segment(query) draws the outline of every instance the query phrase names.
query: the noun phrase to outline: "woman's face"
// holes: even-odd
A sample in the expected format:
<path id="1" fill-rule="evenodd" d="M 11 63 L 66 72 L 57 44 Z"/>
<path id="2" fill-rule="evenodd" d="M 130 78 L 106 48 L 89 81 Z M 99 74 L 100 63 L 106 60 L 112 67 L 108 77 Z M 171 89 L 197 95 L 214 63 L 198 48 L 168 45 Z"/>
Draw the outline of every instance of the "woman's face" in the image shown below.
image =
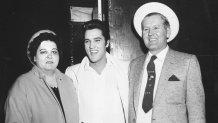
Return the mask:
<path id="1" fill-rule="evenodd" d="M 55 42 L 48 40 L 42 42 L 41 43 L 38 48 L 36 52 L 36 57 L 35 55 L 34 60 L 37 66 L 44 71 L 54 71 L 56 68 L 59 62 L 59 53 L 57 48 L 57 44 L 56 46 Z"/>

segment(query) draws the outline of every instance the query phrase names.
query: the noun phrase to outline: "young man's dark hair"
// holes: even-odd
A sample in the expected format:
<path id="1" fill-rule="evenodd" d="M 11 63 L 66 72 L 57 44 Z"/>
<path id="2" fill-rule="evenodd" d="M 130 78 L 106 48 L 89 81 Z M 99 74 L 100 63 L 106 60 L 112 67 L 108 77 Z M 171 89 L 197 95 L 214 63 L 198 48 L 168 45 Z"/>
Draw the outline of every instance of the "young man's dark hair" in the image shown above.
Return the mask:
<path id="1" fill-rule="evenodd" d="M 95 19 L 94 19 L 90 21 L 89 21 L 84 24 L 84 27 L 83 32 L 85 33 L 86 30 L 96 29 L 96 28 L 101 30 L 102 32 L 103 37 L 104 35 L 105 41 L 108 41 L 110 38 L 109 33 L 106 28 L 105 23 L 99 20 Z"/>

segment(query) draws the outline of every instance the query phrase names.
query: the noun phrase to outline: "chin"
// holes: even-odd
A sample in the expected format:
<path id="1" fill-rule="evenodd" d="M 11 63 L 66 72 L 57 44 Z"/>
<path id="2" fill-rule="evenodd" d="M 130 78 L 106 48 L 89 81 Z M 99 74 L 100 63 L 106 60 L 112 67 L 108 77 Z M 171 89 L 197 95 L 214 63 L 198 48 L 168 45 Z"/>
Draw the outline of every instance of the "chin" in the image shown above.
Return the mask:
<path id="1" fill-rule="evenodd" d="M 90 60 L 91 63 L 96 63 L 98 61 L 96 60 Z"/>
<path id="2" fill-rule="evenodd" d="M 157 47 L 153 45 L 154 46 L 149 46 L 149 48 L 148 49 L 152 51 L 155 50 L 157 50 Z"/>
<path id="3" fill-rule="evenodd" d="M 56 67 L 49 67 L 44 69 L 48 70 L 52 70 L 51 71 L 56 69 Z"/>

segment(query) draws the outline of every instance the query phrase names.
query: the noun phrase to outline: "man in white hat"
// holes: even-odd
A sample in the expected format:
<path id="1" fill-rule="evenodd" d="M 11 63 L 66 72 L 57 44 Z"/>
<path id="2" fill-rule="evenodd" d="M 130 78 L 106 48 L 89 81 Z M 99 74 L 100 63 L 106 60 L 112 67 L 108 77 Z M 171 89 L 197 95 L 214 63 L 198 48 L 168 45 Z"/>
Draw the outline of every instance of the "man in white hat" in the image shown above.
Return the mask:
<path id="1" fill-rule="evenodd" d="M 197 59 L 195 55 L 179 52 L 171 49 L 167 44 L 175 38 L 179 29 L 179 22 L 175 12 L 167 6 L 161 3 L 156 2 L 153 2 L 142 5 L 136 12 L 133 20 L 136 31 L 142 38 L 145 44 L 148 49 L 148 53 L 133 60 L 130 65 L 129 78 L 130 83 L 129 98 L 129 123 L 205 123 L 205 96 L 202 81 L 200 67 Z"/>

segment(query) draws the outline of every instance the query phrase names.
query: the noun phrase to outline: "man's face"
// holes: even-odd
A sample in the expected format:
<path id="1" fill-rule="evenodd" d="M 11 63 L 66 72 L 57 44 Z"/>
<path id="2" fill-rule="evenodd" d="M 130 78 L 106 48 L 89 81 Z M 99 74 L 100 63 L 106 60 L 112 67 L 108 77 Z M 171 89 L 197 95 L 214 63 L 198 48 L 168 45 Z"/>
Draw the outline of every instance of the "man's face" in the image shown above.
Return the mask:
<path id="1" fill-rule="evenodd" d="M 163 23 L 164 22 L 160 15 L 150 15 L 152 16 L 145 17 L 142 21 L 142 37 L 146 46 L 152 54 L 156 54 L 163 50 L 167 45 L 167 39 L 170 35 L 170 29 L 165 27 Z"/>
<path id="2" fill-rule="evenodd" d="M 91 63 L 99 63 L 106 62 L 106 43 L 105 38 L 102 34 L 102 31 L 99 29 L 90 29 L 92 30 L 87 30 L 85 33 L 85 43 L 84 41 L 85 46 L 85 50 L 88 56 Z"/>

